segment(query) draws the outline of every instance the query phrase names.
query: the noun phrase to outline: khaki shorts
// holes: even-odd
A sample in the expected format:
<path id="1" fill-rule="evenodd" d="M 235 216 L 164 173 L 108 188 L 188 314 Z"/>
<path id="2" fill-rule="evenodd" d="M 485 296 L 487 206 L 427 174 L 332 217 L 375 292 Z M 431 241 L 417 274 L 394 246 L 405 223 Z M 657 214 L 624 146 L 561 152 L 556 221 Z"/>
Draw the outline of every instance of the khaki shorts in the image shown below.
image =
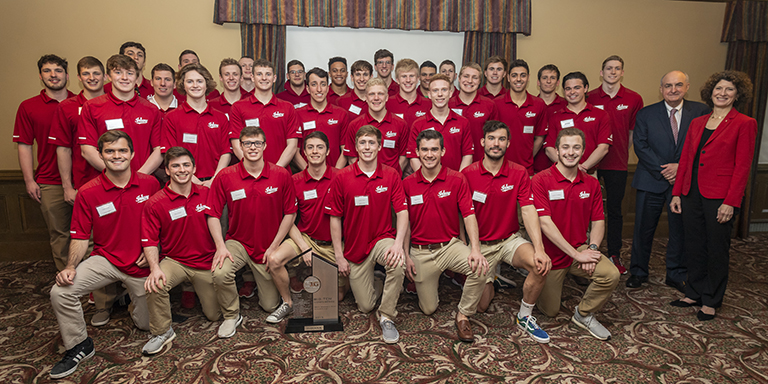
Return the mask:
<path id="1" fill-rule="evenodd" d="M 306 234 L 302 232 L 302 238 L 310 247 L 313 253 L 326 260 L 336 265 L 335 253 L 332 245 L 323 246 L 319 245 L 310 237 Z M 290 278 L 295 276 L 294 268 L 300 264 L 302 259 L 297 258 L 296 259 L 286 264 L 286 268 L 288 271 Z M 298 245 L 290 238 L 288 238 L 283 242 L 291 247 L 297 255 L 302 252 Z M 338 287 L 345 287 L 348 283 L 348 278 L 340 275 L 338 281 Z"/>
<path id="2" fill-rule="evenodd" d="M 512 266 L 513 258 L 517 250 L 522 245 L 531 243 L 527 240 L 518 232 L 501 242 L 493 245 L 485 245 L 481 243 L 480 249 L 482 254 L 486 257 L 489 265 L 489 271 L 495 271 L 496 266 L 502 261 Z M 485 283 L 492 283 L 496 274 L 490 273 Z"/>

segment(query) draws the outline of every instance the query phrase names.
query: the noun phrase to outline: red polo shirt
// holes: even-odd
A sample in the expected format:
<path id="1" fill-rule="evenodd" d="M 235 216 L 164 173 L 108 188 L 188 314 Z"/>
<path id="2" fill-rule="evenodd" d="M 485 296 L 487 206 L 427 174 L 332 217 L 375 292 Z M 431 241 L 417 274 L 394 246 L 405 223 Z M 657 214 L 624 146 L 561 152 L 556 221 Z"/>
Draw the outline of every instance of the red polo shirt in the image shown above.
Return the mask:
<path id="1" fill-rule="evenodd" d="M 275 238 L 284 215 L 295 213 L 297 209 L 294 187 L 290 174 L 287 170 L 272 163 L 266 163 L 259 177 L 255 178 L 246 171 L 243 162 L 221 170 L 214 180 L 207 200 L 209 209 L 206 214 L 220 219 L 225 205 L 228 209 L 229 228 L 225 240 L 233 239 L 241 243 L 253 261 L 257 263 L 264 263 L 263 254 Z"/>
<path id="2" fill-rule="evenodd" d="M 229 123 L 226 115 L 208 105 L 202 113 L 198 113 L 185 100 L 179 108 L 167 114 L 163 121 L 162 129 L 163 135 L 161 150 L 164 154 L 172 146 L 178 146 L 188 149 L 194 157 L 196 166 L 196 177 L 201 178 L 209 178 L 214 176 L 220 157 L 230 152 L 229 131 Z"/>
<path id="3" fill-rule="evenodd" d="M 132 171 L 129 183 L 123 188 L 116 187 L 104 172 L 80 188 L 75 202 L 70 229 L 71 239 L 90 240 L 92 230 L 94 246 L 92 254 L 105 257 L 122 272 L 132 277 L 146 277 L 150 272 L 149 268 L 140 268 L 135 264 L 142 252 L 141 236 L 141 215 L 147 201 L 161 188 L 154 176 L 146 175 Z"/>
<path id="4" fill-rule="evenodd" d="M 365 260 L 372 249 L 379 240 L 386 238 L 395 238 L 397 232 L 392 226 L 392 208 L 396 213 L 407 209 L 406 197 L 403 191 L 401 177 L 399 173 L 391 167 L 379 165 L 370 178 L 360 170 L 358 162 L 339 171 L 332 182 L 325 199 L 324 206 L 325 212 L 330 215 L 343 218 L 343 232 L 345 240 L 344 249 L 344 257 L 348 260 L 358 264 Z"/>
<path id="5" fill-rule="evenodd" d="M 305 86 L 300 94 L 298 94 L 291 88 L 290 81 L 286 81 L 284 85 L 284 90 L 276 95 L 277 98 L 284 100 L 292 104 L 296 110 L 310 103 L 310 96 Z"/>
<path id="6" fill-rule="evenodd" d="M 539 151 L 534 157 L 534 162 L 533 167 L 535 174 L 552 166 L 553 164 L 548 158 L 544 149 L 546 145 L 546 136 L 545 141 Z M 559 95 L 555 94 L 555 98 L 551 104 L 547 105 L 546 113 L 545 114 L 547 122 L 547 133 L 549 128 L 548 124 L 550 116 L 555 112 L 567 106 L 567 101 Z M 540 97 L 539 93 L 538 97 Z"/>
<path id="7" fill-rule="evenodd" d="M 329 85 L 329 90 L 327 96 L 327 101 L 333 105 L 337 105 L 338 100 L 342 95 L 337 94 Z M 349 86 L 345 84 L 346 90 L 347 91 L 343 94 L 345 95 L 352 91 L 352 90 Z"/>
<path id="8" fill-rule="evenodd" d="M 451 110 L 464 117 L 469 121 L 469 127 L 474 147 L 473 161 L 483 160 L 484 155 L 484 149 L 479 141 L 484 137 L 483 126 L 487 120 L 498 120 L 498 113 L 496 105 L 492 100 L 486 97 L 482 96 L 478 93 L 468 105 L 461 100 L 459 95 L 452 97 L 449 101 L 449 106 Z"/>
<path id="9" fill-rule="evenodd" d="M 154 95 L 154 91 L 150 79 L 144 78 L 139 86 L 134 88 L 137 95 L 141 98 L 146 99 L 149 95 Z M 111 82 L 104 84 L 104 91 L 107 95 L 112 93 L 112 86 Z"/>
<path id="10" fill-rule="evenodd" d="M 330 217 L 325 213 L 324 206 L 324 201 L 330 187 L 332 181 L 336 176 L 340 170 L 328 165 L 325 172 L 320 180 L 315 180 L 309 173 L 307 169 L 292 176 L 298 204 L 299 220 L 297 227 L 299 231 L 306 234 L 313 239 L 325 241 L 332 241 L 330 230 Z"/>
<path id="11" fill-rule="evenodd" d="M 432 105 L 431 100 L 424 97 L 418 94 L 415 100 L 410 104 L 399 93 L 395 95 L 390 96 L 386 104 L 387 111 L 391 112 L 402 119 L 406 121 L 408 127 L 410 128 L 414 121 L 418 118 L 425 115 L 431 109 Z"/>
<path id="12" fill-rule="evenodd" d="M 595 108 L 603 109 L 610 117 L 613 139 L 613 143 L 608 152 L 599 164 L 599 169 L 612 170 L 627 170 L 629 150 L 629 132 L 634 130 L 635 120 L 637 114 L 644 104 L 641 96 L 637 93 L 621 85 L 616 95 L 612 98 L 604 92 L 601 86 L 591 91 L 587 94 L 587 102 L 594 105 Z"/>
<path id="13" fill-rule="evenodd" d="M 403 180 L 403 188 L 407 198 L 410 224 L 411 228 L 411 243 L 421 245 L 447 242 L 459 236 L 459 219 L 475 214 L 469 186 L 465 177 L 459 172 L 443 166 L 435 179 L 430 182 L 425 179 L 421 171 L 415 172 Z"/>
<path id="14" fill-rule="evenodd" d="M 89 145 L 98 148 L 98 140 L 101 135 L 109 130 L 120 129 L 126 132 L 132 139 L 135 155 L 132 163 L 139 167 L 145 163 L 154 148 L 161 146 L 161 130 L 162 112 L 154 105 L 145 99 L 135 96 L 128 101 L 119 100 L 111 92 L 87 101 L 82 108 L 78 129 L 78 145 Z"/>
<path id="15" fill-rule="evenodd" d="M 344 146 L 344 156 L 357 157 L 359 156 L 356 150 L 355 137 L 358 130 L 365 125 L 372 125 L 380 130 L 382 135 L 382 146 L 381 150 L 378 154 L 378 163 L 386 165 L 391 167 L 402 174 L 402 170 L 399 164 L 399 157 L 405 155 L 406 148 L 408 141 L 409 130 L 406 122 L 388 110 L 381 122 L 378 121 L 367 112 L 356 118 L 349 124 L 342 142 Z"/>
<path id="16" fill-rule="evenodd" d="M 328 138 L 330 152 L 325 163 L 334 168 L 341 154 L 342 137 L 348 124 L 348 116 L 346 111 L 337 106 L 328 103 L 323 111 L 317 111 L 310 103 L 296 111 L 299 121 L 302 126 L 302 139 L 299 146 L 302 157 L 306 160 L 303 145 L 303 138 L 313 132 L 317 131 L 325 133 Z"/>
<path id="17" fill-rule="evenodd" d="M 395 95 L 398 95 L 400 90 L 399 84 L 393 79 L 388 87 L 388 95 L 391 97 Z"/>
<path id="18" fill-rule="evenodd" d="M 222 94 L 216 89 L 215 89 L 206 95 L 206 101 L 210 102 L 212 100 L 219 97 Z M 187 96 L 180 93 L 174 87 L 173 94 L 175 96 L 179 103 L 186 101 L 187 97 Z"/>
<path id="19" fill-rule="evenodd" d="M 586 106 L 582 111 L 577 114 L 566 107 L 552 114 L 549 119 L 549 127 L 545 147 L 555 148 L 556 141 L 558 133 L 564 128 L 573 127 L 579 129 L 584 132 L 585 138 L 585 147 L 580 163 L 586 161 L 599 144 L 612 144 L 610 118 L 603 110 L 596 108 L 588 102 Z"/>
<path id="20" fill-rule="evenodd" d="M 367 112 L 368 106 L 365 100 L 359 98 L 352 88 L 351 90 L 344 95 L 338 98 L 335 104 L 348 112 L 348 117 L 350 121 Z"/>
<path id="21" fill-rule="evenodd" d="M 229 114 L 231 110 L 232 106 L 222 93 L 221 95 L 208 101 L 209 106 L 225 114 L 229 119 Z M 248 97 L 241 95 L 241 99 Z"/>
<path id="22" fill-rule="evenodd" d="M 519 107 L 512 101 L 510 91 L 494 99 L 497 107 L 499 120 L 508 125 L 510 129 L 509 147 L 505 154 L 506 159 L 524 166 L 528 170 L 529 175 L 533 175 L 533 147 L 535 136 L 546 136 L 547 128 L 546 111 L 547 107 L 543 100 L 526 92 L 527 96 L 523 104 Z"/>
<path id="23" fill-rule="evenodd" d="M 70 148 L 72 151 L 72 180 L 74 189 L 78 189 L 87 182 L 99 175 L 99 172 L 88 163 L 82 155 L 80 146 L 76 145 L 77 131 L 77 126 L 80 118 L 80 114 L 82 107 L 87 100 L 82 92 L 76 96 L 71 97 L 61 102 L 55 112 L 48 139 L 48 143 L 58 146 Z"/>
<path id="24" fill-rule="evenodd" d="M 591 222 L 604 220 L 602 196 L 598 180 L 580 171 L 574 181 L 570 181 L 562 175 L 555 165 L 535 175 L 532 180 L 532 185 L 534 204 L 540 217 L 549 215 L 559 231 L 572 247 L 577 248 L 587 242 L 587 233 Z M 552 261 L 552 269 L 562 269 L 570 266 L 573 260 L 545 236 L 542 237 L 545 251 Z"/>
<path id="25" fill-rule="evenodd" d="M 494 95 L 488 91 L 487 86 L 487 84 L 486 84 L 478 90 L 478 94 L 493 100 L 494 99 L 503 95 L 509 92 L 509 90 L 502 86 L 502 87 L 500 91 L 497 95 Z"/>
<path id="26" fill-rule="evenodd" d="M 530 181 L 527 170 L 523 167 L 510 161 L 505 161 L 498 173 L 494 175 L 484 167 L 482 161 L 478 161 L 467 167 L 462 172 L 467 178 L 475 207 L 481 241 L 491 241 L 509 238 L 520 230 L 517 218 L 517 203 L 522 207 L 533 204 L 531 192 Z"/>
<path id="27" fill-rule="evenodd" d="M 442 164 L 451 169 L 458 171 L 461 164 L 462 157 L 466 155 L 473 155 L 474 149 L 471 134 L 469 130 L 469 121 L 451 110 L 443 125 L 432 115 L 431 111 L 424 116 L 416 120 L 412 126 L 406 152 L 407 158 L 418 158 L 417 151 L 417 137 L 420 132 L 427 129 L 435 129 L 443 135 L 444 141 L 445 153 L 442 158 Z"/>
<path id="28" fill-rule="evenodd" d="M 292 138 L 301 139 L 301 126 L 292 104 L 277 98 L 274 94 L 267 104 L 263 104 L 253 95 L 252 95 L 237 102 L 233 105 L 229 115 L 231 132 L 230 139 L 239 139 L 241 130 L 246 126 L 253 126 L 261 128 L 265 132 L 267 145 L 264 154 L 264 160 L 275 164 L 280 158 L 287 145 L 287 140 Z"/>
<path id="29" fill-rule="evenodd" d="M 143 211 L 141 225 L 141 246 L 146 247 L 159 245 L 162 257 L 169 257 L 186 266 L 200 270 L 210 270 L 216 247 L 208 228 L 205 212 L 207 208 L 206 202 L 209 191 L 207 187 L 192 184 L 192 190 L 188 197 L 176 193 L 168 186 L 157 192 L 151 197 Z"/>
<path id="30" fill-rule="evenodd" d="M 49 97 L 43 89 L 38 95 L 23 101 L 18 107 L 13 134 L 13 142 L 32 145 L 37 141 L 37 166 L 34 177 L 37 183 L 43 184 L 61 185 L 61 180 L 57 163 L 56 151 L 57 145 L 49 143 L 49 136 L 55 112 L 59 105 L 58 101 Z M 75 95 L 68 91 L 68 98 Z"/>

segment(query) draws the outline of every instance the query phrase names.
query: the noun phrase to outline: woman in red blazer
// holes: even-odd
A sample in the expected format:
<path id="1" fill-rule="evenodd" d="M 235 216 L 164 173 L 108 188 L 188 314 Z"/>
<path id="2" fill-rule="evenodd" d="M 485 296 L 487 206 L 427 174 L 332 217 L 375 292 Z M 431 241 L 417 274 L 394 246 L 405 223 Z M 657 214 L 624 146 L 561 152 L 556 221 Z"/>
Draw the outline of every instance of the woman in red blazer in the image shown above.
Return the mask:
<path id="1" fill-rule="evenodd" d="M 727 283 L 730 241 L 734 218 L 737 214 L 743 198 L 754 153 L 757 130 L 757 123 L 754 119 L 740 113 L 734 108 L 748 103 L 752 94 L 752 83 L 745 73 L 734 71 L 724 71 L 712 75 L 701 90 L 701 98 L 713 109 L 712 113 L 695 119 L 691 122 L 679 162 L 670 205 L 673 212 L 682 214 L 684 228 L 684 256 L 688 271 L 685 298 L 669 303 L 677 307 L 702 306 L 696 317 L 703 321 L 714 319 L 716 309 L 721 306 Z"/>

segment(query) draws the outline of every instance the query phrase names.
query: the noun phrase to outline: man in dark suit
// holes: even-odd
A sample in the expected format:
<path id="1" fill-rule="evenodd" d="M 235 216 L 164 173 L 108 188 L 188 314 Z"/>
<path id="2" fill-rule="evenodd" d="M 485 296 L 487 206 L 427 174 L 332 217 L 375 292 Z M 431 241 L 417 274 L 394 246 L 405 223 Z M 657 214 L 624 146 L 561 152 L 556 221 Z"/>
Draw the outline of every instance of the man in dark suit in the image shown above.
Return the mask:
<path id="1" fill-rule="evenodd" d="M 662 79 L 660 90 L 664 100 L 643 108 L 637 115 L 633 141 L 638 162 L 632 185 L 637 190 L 636 203 L 636 213 L 630 269 L 631 274 L 625 285 L 630 288 L 639 288 L 648 278 L 648 267 L 654 236 L 662 210 L 669 205 L 672 188 L 675 182 L 678 164 L 689 124 L 693 119 L 709 112 L 708 107 L 701 103 L 683 99 L 690 86 L 688 77 L 685 73 L 678 71 L 668 72 Z M 666 255 L 666 284 L 683 292 L 686 279 L 686 269 L 683 260 L 683 227 L 681 215 L 668 211 L 669 239 Z"/>

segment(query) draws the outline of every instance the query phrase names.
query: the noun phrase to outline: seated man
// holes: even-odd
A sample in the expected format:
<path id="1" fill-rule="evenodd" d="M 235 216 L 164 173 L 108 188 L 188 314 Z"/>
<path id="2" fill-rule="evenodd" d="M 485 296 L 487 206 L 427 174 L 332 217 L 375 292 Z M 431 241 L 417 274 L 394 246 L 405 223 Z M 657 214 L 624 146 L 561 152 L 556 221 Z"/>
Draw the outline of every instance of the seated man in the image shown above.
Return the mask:
<path id="1" fill-rule="evenodd" d="M 50 378 L 55 379 L 66 377 L 75 371 L 82 360 L 92 357 L 95 352 L 93 340 L 88 336 L 80 299 L 83 295 L 120 280 L 126 287 L 131 297 L 131 316 L 136 326 L 142 330 L 149 330 L 149 319 L 145 294 L 144 283 L 149 272 L 140 242 L 140 219 L 145 203 L 159 188 L 159 183 L 154 177 L 136 172 L 130 165 L 134 155 L 132 139 L 123 130 L 110 130 L 101 135 L 97 143 L 98 153 L 105 166 L 105 172 L 81 187 L 76 198 L 70 230 L 71 241 L 67 266 L 56 275 L 56 283 L 51 290 L 51 304 L 59 325 L 62 340 L 67 351 L 62 359 L 51 369 Z M 89 258 L 80 263 L 88 248 L 92 230 L 94 247 Z"/>
<path id="2" fill-rule="evenodd" d="M 579 163 L 584 152 L 584 133 L 577 128 L 565 128 L 558 133 L 555 143 L 557 163 L 548 169 L 535 175 L 532 181 L 534 203 L 539 214 L 542 231 L 546 236 L 543 240 L 546 253 L 552 258 L 552 267 L 537 303 L 538 308 L 547 316 L 554 317 L 560 310 L 563 279 L 569 274 L 589 279 L 590 283 L 581 301 L 574 311 L 572 322 L 588 331 L 599 340 L 610 340 L 610 333 L 594 316 L 608 300 L 619 281 L 620 275 L 614 264 L 597 250 L 605 231 L 602 195 L 599 182 L 579 169 Z"/>
<path id="3" fill-rule="evenodd" d="M 421 309 L 427 315 L 434 313 L 438 305 L 438 283 L 441 273 L 447 269 L 467 275 L 455 322 L 459 340 L 466 342 L 474 342 L 474 336 L 468 317 L 474 315 L 484 286 L 488 269 L 488 263 L 481 253 L 478 232 L 478 226 L 468 184 L 465 177 L 457 171 L 442 166 L 441 159 L 445 151 L 442 134 L 435 130 L 424 130 L 417 135 L 416 144 L 421 167 L 403 181 L 403 188 L 408 200 L 410 228 L 406 235 L 406 243 L 411 243 L 410 252 L 406 252 L 407 274 L 415 283 Z M 463 219 L 470 244 L 470 248 L 459 240 L 459 213 Z"/>
<path id="4" fill-rule="evenodd" d="M 523 268 L 529 272 L 525 280 L 520 309 L 515 319 L 516 323 L 528 334 L 538 342 L 548 343 L 550 339 L 546 332 L 541 329 L 532 315 L 532 310 L 540 294 L 551 266 L 551 261 L 545 252 L 540 230 L 538 217 L 531 198 L 530 180 L 526 168 L 504 158 L 509 144 L 509 128 L 501 121 L 489 120 L 483 126 L 484 135 L 480 141 L 485 154 L 483 159 L 474 163 L 461 172 L 467 177 L 478 218 L 481 251 L 488 260 L 491 272 L 502 261 L 516 268 Z M 493 278 L 489 278 L 486 284 L 484 293 L 478 305 L 478 312 L 485 312 L 494 296 Z M 520 228 L 518 220 L 507 220 L 517 216 L 517 204 L 521 207 L 523 221 L 532 242 L 527 241 L 519 234 Z"/>
<path id="5" fill-rule="evenodd" d="M 335 258 L 330 231 L 330 216 L 326 215 L 323 209 L 323 203 L 329 187 L 339 170 L 326 164 L 326 158 L 330 152 L 328 138 L 323 132 L 313 131 L 304 139 L 304 152 L 308 162 L 308 167 L 303 171 L 294 175 L 293 179 L 298 205 L 299 223 L 291 227 L 288 238 L 282 244 L 267 260 L 267 270 L 270 274 L 283 300 L 283 304 L 265 320 L 269 323 L 278 323 L 293 312 L 293 305 L 289 287 L 289 274 L 284 265 L 304 251 L 312 248 L 312 253 L 307 253 L 303 257 L 305 263 L 311 266 L 311 257 L 313 253 L 335 263 Z M 342 300 L 346 290 L 346 278 L 339 278 L 339 300 Z"/>
<path id="6" fill-rule="evenodd" d="M 195 160 L 190 151 L 182 147 L 174 146 L 167 150 L 164 157 L 165 170 L 170 178 L 169 184 L 150 198 L 142 215 L 141 242 L 151 271 L 145 283 L 150 321 L 150 331 L 153 337 L 144 346 L 141 352 L 145 355 L 154 355 L 177 336 L 171 326 L 171 306 L 169 298 L 169 290 L 184 281 L 192 284 L 200 299 L 203 312 L 210 321 L 217 321 L 221 315 L 210 269 L 216 248 L 208 230 L 205 213 L 209 188 L 192 183 L 196 169 Z M 162 249 L 163 260 L 159 261 L 159 249 Z"/>

